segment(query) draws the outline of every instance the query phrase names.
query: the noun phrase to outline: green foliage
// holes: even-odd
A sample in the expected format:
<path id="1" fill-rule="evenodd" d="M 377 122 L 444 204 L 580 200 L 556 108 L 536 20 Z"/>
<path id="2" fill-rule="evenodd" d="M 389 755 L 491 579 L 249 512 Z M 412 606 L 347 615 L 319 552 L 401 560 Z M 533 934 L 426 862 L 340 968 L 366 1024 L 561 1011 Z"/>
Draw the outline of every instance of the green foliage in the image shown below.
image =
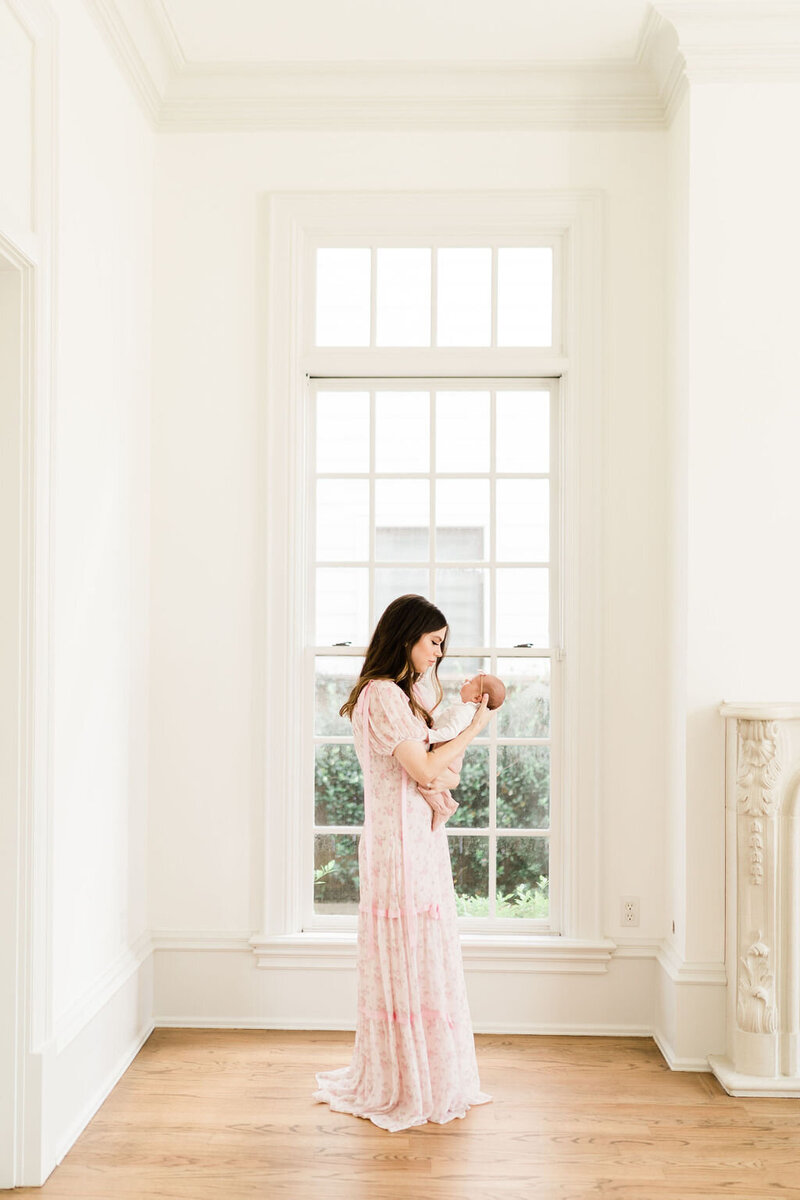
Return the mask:
<path id="1" fill-rule="evenodd" d="M 523 883 L 518 884 L 514 891 L 506 894 L 497 890 L 495 900 L 497 917 L 513 917 L 538 918 L 547 917 L 549 913 L 549 878 L 540 874 L 535 888 Z M 463 895 L 456 891 L 456 908 L 459 916 L 478 917 L 488 916 L 489 907 L 488 896 L 475 896 Z"/>

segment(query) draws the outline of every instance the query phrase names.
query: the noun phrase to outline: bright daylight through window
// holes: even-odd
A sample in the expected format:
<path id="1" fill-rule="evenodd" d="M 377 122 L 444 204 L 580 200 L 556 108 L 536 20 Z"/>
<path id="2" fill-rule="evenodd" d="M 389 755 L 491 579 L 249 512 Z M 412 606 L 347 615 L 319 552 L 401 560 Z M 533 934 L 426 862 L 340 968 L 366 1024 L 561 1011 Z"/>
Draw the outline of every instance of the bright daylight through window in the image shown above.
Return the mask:
<path id="1" fill-rule="evenodd" d="M 557 802 L 551 772 L 554 597 L 560 584 L 553 552 L 556 539 L 557 379 L 445 378 L 314 379 L 309 386 L 310 460 L 313 464 L 309 572 L 314 618 L 306 640 L 314 649 L 314 914 L 356 916 L 358 909 L 358 837 L 363 818 L 362 780 L 349 722 L 337 713 L 354 685 L 373 626 L 391 599 L 406 592 L 421 593 L 443 610 L 450 626 L 450 646 L 438 674 L 445 688 L 444 706 L 455 701 L 463 678 L 482 670 L 502 677 L 508 695 L 488 728 L 467 750 L 457 793 L 459 807 L 447 827 L 459 914 L 478 928 L 548 929 L 551 805 Z M 317 250 L 316 343 L 322 347 L 549 346 L 552 334 L 552 250 L 548 247 L 322 247 Z"/>

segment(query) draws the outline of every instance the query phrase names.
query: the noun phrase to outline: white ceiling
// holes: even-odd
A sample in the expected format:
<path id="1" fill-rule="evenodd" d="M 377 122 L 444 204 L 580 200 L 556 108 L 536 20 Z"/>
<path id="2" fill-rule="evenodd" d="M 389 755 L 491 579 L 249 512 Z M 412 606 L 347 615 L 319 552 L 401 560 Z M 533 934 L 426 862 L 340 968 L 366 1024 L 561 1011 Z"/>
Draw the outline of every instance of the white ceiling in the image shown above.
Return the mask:
<path id="1" fill-rule="evenodd" d="M 170 24 L 188 62 L 366 62 L 371 61 L 436 62 L 572 62 L 590 60 L 604 62 L 633 59 L 649 5 L 647 0 L 150 0 Z"/>

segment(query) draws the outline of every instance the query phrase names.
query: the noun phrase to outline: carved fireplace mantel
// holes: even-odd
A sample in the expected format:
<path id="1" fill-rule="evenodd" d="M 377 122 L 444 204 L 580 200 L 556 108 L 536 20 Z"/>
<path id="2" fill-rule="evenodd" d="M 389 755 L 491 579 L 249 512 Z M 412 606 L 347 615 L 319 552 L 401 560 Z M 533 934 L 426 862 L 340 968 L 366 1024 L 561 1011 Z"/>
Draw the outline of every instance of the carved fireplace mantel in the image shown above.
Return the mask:
<path id="1" fill-rule="evenodd" d="M 730 1095 L 800 1096 L 800 804 L 800 703 L 760 703 L 723 703 L 719 710 L 726 722 L 726 928 L 727 1024 L 726 1055 L 709 1055 L 709 1066 Z"/>

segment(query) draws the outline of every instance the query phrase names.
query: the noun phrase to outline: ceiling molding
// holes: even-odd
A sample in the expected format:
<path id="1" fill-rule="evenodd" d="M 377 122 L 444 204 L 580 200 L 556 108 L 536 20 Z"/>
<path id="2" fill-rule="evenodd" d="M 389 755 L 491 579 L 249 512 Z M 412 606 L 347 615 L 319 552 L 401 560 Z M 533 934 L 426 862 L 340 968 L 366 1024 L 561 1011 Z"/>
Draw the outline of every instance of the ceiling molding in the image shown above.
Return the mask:
<path id="1" fill-rule="evenodd" d="M 800 3 L 795 0 L 660 0 L 654 0 L 657 11 L 674 30 L 688 83 L 729 82 L 800 82 Z"/>
<path id="2" fill-rule="evenodd" d="M 183 64 L 169 53 L 169 43 L 163 24 L 154 18 L 155 11 L 146 0 L 85 0 L 86 8 L 98 27 L 153 127 L 158 128 L 165 93 L 170 79 Z"/>
<path id="3" fill-rule="evenodd" d="M 568 62 L 541 61 L 519 62 L 192 62 L 187 60 L 164 0 L 85 0 L 156 131 L 343 130 L 647 130 L 667 128 L 689 85 L 704 82 L 800 80 L 800 4 L 795 0 L 659 0 L 649 6 L 632 60 Z"/>
<path id="4" fill-rule="evenodd" d="M 485 130 L 649 128 L 663 124 L 663 108 L 647 71 L 635 63 L 583 64 L 467 62 L 463 63 L 358 62 L 327 64 L 193 64 L 171 79 L 163 99 L 159 125 L 161 129 L 376 130 Z"/>

